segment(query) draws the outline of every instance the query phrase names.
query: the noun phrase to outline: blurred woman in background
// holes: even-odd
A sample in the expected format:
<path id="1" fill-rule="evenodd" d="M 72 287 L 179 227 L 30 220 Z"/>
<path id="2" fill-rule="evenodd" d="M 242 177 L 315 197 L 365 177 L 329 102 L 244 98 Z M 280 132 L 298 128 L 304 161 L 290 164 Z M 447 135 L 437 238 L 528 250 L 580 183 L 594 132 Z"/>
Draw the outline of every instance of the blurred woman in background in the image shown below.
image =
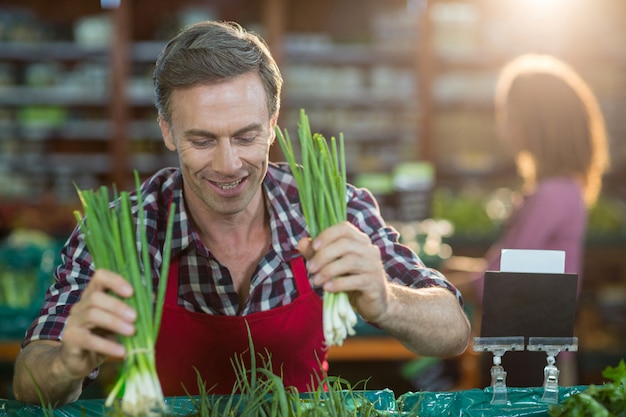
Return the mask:
<path id="1" fill-rule="evenodd" d="M 485 270 L 500 270 L 501 249 L 536 249 L 565 251 L 565 272 L 578 274 L 580 290 L 583 267 L 584 245 L 588 210 L 595 202 L 601 189 L 602 177 L 608 166 L 607 136 L 604 119 L 596 98 L 588 85 L 570 66 L 551 56 L 530 54 L 521 56 L 508 63 L 502 70 L 497 82 L 495 98 L 496 122 L 499 136 L 513 153 L 518 174 L 522 180 L 521 198 L 515 204 L 498 240 L 491 246 L 482 259 L 450 259 L 445 269 L 473 271 L 474 293 L 467 296 L 481 301 Z M 506 354 L 503 359 L 503 365 L 508 372 L 507 386 L 541 386 L 543 382 L 542 370 L 545 363 L 545 355 L 538 355 L 540 363 L 531 365 L 522 361 L 508 364 L 504 361 L 516 355 Z M 573 355 L 560 354 L 561 385 L 571 385 L 576 383 Z"/>
<path id="2" fill-rule="evenodd" d="M 523 181 L 522 193 L 523 198 L 515 208 L 504 229 L 501 237 L 490 249 L 485 256 L 487 270 L 499 270 L 501 249 L 545 249 L 564 250 L 566 254 L 565 272 L 581 274 L 588 208 L 594 204 L 601 189 L 602 177 L 608 166 L 607 137 L 604 119 L 596 98 L 590 88 L 571 67 L 553 57 L 545 55 L 523 55 L 508 63 L 502 70 L 496 87 L 495 104 L 499 137 L 509 146 L 514 155 L 518 173 Z"/>

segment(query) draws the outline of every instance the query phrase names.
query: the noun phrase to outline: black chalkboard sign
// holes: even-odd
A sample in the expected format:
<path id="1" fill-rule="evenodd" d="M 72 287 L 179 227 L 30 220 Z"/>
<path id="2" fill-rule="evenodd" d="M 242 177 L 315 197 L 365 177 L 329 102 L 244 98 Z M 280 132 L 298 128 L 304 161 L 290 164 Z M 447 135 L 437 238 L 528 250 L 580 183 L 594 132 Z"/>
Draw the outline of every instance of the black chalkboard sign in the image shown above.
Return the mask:
<path id="1" fill-rule="evenodd" d="M 485 275 L 482 318 L 480 332 L 481 337 L 524 336 L 527 344 L 529 337 L 573 337 L 576 307 L 578 276 L 574 274 L 510 272 L 487 271 Z"/>

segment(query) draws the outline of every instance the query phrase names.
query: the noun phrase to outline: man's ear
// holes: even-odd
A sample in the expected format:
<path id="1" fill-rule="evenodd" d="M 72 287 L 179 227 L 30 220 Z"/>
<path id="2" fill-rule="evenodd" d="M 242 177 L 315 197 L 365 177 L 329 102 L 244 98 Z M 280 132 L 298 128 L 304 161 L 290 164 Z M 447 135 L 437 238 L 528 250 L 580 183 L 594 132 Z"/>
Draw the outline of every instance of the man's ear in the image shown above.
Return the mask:
<path id="1" fill-rule="evenodd" d="M 165 120 L 160 114 L 158 117 L 158 121 L 164 143 L 167 148 L 171 151 L 177 151 L 176 146 L 170 127 L 169 123 L 165 121 Z"/>
<path id="2" fill-rule="evenodd" d="M 270 130 L 271 130 L 270 134 L 271 136 L 270 145 L 272 145 L 276 138 L 276 128 L 279 116 L 277 111 L 276 113 L 270 120 Z"/>

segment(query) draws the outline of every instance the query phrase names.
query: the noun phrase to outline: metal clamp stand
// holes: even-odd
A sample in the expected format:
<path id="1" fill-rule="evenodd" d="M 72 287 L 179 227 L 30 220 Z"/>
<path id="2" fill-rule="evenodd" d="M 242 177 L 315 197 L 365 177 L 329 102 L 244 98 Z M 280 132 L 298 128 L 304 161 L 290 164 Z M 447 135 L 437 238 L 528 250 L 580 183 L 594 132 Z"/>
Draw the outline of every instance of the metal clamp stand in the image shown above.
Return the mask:
<path id="1" fill-rule="evenodd" d="M 514 336 L 512 337 L 475 337 L 473 341 L 473 350 L 477 352 L 482 351 L 490 351 L 493 355 L 493 364 L 491 370 L 491 385 L 493 389 L 493 394 L 491 404 L 506 404 L 508 401 L 506 382 L 506 377 L 507 373 L 501 365 L 501 357 L 508 351 L 524 351 L 524 336 Z"/>
<path id="2" fill-rule="evenodd" d="M 556 356 L 563 351 L 578 351 L 578 337 L 567 338 L 559 337 L 530 337 L 528 346 L 527 347 L 529 351 L 545 351 L 547 354 L 547 364 L 544 368 L 544 392 L 542 397 L 542 401 L 548 403 L 558 403 L 559 397 L 558 377 L 560 372 L 555 365 L 556 361 Z"/>

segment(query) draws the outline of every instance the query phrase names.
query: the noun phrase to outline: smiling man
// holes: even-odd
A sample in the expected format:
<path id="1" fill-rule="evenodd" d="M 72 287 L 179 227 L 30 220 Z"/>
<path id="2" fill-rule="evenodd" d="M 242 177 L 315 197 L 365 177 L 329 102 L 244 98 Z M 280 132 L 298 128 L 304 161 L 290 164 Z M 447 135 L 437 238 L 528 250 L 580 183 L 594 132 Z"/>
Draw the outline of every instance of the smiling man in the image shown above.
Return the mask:
<path id="1" fill-rule="evenodd" d="M 168 43 L 156 63 L 154 77 L 159 123 L 166 147 L 179 155 L 180 168 L 164 168 L 146 180 L 141 187 L 148 228 L 153 277 L 158 281 L 169 203 L 176 202 L 174 234 L 162 322 L 156 349 L 157 369 L 165 395 L 197 394 L 196 368 L 213 393 L 231 393 L 236 376 L 230 359 L 247 351 L 249 331 L 257 352 L 269 352 L 276 372 L 281 374 L 285 384 L 306 391 L 313 388 L 327 367 L 322 324 L 322 291 L 347 291 L 354 308 L 363 318 L 385 330 L 419 355 L 450 356 L 461 354 L 469 342 L 470 330 L 459 292 L 438 272 L 425 267 L 415 253 L 398 242 L 398 233 L 381 219 L 377 203 L 368 191 L 347 185 L 348 221 L 328 228 L 313 241 L 307 236 L 295 181 L 286 164 L 268 162 L 279 112 L 282 77 L 263 40 L 234 23 L 204 22 L 188 27 Z M 123 277 L 104 270 L 95 270 L 79 228 L 74 230 L 62 252 L 62 260 L 40 313 L 27 332 L 15 370 L 14 393 L 21 401 L 39 403 L 38 389 L 53 403 L 62 404 L 76 400 L 107 357 L 123 357 L 126 353 L 116 336 L 133 334 L 136 314 L 123 300 L 133 291 Z"/>

